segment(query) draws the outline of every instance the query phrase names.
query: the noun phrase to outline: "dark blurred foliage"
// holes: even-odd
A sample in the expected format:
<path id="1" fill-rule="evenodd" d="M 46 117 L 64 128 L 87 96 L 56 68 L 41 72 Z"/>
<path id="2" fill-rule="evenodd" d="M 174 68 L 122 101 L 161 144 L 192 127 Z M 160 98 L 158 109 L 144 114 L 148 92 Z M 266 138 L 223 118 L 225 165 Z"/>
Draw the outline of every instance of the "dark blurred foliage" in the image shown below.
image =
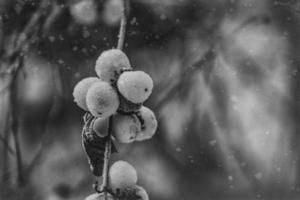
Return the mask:
<path id="1" fill-rule="evenodd" d="M 148 141 L 127 145 L 117 144 L 119 153 L 113 155 L 113 160 L 126 160 L 136 167 L 139 177 L 138 183 L 144 186 L 152 200 L 185 199 L 189 200 L 208 199 L 298 199 L 300 190 L 299 179 L 299 92 L 299 45 L 300 3 L 296 0 L 143 0 L 131 0 L 128 26 L 124 51 L 129 55 L 133 69 L 143 70 L 153 77 L 155 85 L 152 97 L 144 104 L 155 111 L 160 125 L 155 137 Z M 96 76 L 94 69 L 96 59 L 103 50 L 116 47 L 119 24 L 121 4 L 120 0 L 0 0 L 0 54 L 1 58 L 0 75 L 0 143 L 0 169 L 1 173 L 0 199 L 45 199 L 49 200 L 66 199 L 83 199 L 92 192 L 93 178 L 81 145 L 82 111 L 73 103 L 72 90 L 75 84 L 84 77 Z"/>

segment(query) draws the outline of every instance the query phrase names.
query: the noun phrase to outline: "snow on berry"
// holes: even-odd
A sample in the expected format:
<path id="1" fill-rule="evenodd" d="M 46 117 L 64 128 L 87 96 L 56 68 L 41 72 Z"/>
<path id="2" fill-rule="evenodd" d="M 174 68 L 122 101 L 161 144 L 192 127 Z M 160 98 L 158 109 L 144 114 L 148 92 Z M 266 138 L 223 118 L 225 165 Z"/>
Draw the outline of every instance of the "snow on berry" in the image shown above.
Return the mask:
<path id="1" fill-rule="evenodd" d="M 138 141 L 142 141 L 148 139 L 149 139 L 155 134 L 157 127 L 157 121 L 155 115 L 152 110 L 144 106 L 142 106 L 142 107 L 138 113 L 138 114 L 141 119 L 142 123 L 142 127 L 141 131 L 137 134 L 136 140 Z"/>
<path id="2" fill-rule="evenodd" d="M 93 129 L 96 133 L 98 135 L 101 137 L 106 137 L 108 134 L 108 122 L 107 118 L 97 118 L 93 123 Z"/>
<path id="3" fill-rule="evenodd" d="M 139 120 L 136 115 L 133 114 L 129 115 L 119 114 L 119 113 L 114 116 L 114 123 L 113 130 L 113 134 L 117 141 L 118 141 L 121 143 L 130 143 L 134 141 L 135 141 L 137 135 L 141 130 L 141 124 Z"/>
<path id="4" fill-rule="evenodd" d="M 86 111 L 88 111 L 87 105 L 86 102 L 86 97 L 88 89 L 92 86 L 91 85 L 99 81 L 100 81 L 100 79 L 96 77 L 88 77 L 83 79 L 76 84 L 74 88 L 73 93 L 74 100 L 79 107 Z"/>
<path id="5" fill-rule="evenodd" d="M 104 200 L 105 198 L 103 193 L 95 193 L 93 194 L 92 194 L 85 198 L 85 200 Z M 107 194 L 108 200 L 114 200 L 113 196 L 109 194 Z"/>
<path id="6" fill-rule="evenodd" d="M 138 185 L 136 185 L 135 188 L 136 195 L 140 197 L 140 200 L 149 200 L 149 197 L 145 189 L 142 187 Z"/>
<path id="7" fill-rule="evenodd" d="M 123 189 L 127 188 L 132 187 L 136 184 L 137 180 L 137 173 L 134 167 L 127 162 L 125 161 L 117 161 L 110 167 L 109 172 L 109 182 L 110 186 L 113 190 L 120 189 L 120 190 Z"/>
<path id="8" fill-rule="evenodd" d="M 117 94 L 113 88 L 109 83 L 101 81 L 96 83 L 91 86 L 87 93 L 86 98 L 87 107 L 93 116 L 98 117 L 106 118 L 115 113 L 119 106 L 119 100 Z"/>
<path id="9" fill-rule="evenodd" d="M 150 95 L 152 91 L 153 87 L 153 83 L 152 79 L 149 75 L 142 71 L 129 71 L 121 74 L 117 82 L 117 86 L 120 93 L 128 100 L 134 103 L 141 103 L 145 101 Z"/>
<path id="10" fill-rule="evenodd" d="M 96 62 L 95 70 L 97 74 L 101 79 L 102 80 L 107 82 L 111 82 L 111 83 L 116 81 L 121 73 L 125 70 L 131 70 L 131 68 L 129 60 L 125 53 L 123 51 L 116 49 L 112 49 L 110 50 L 104 51 L 99 57 Z"/>

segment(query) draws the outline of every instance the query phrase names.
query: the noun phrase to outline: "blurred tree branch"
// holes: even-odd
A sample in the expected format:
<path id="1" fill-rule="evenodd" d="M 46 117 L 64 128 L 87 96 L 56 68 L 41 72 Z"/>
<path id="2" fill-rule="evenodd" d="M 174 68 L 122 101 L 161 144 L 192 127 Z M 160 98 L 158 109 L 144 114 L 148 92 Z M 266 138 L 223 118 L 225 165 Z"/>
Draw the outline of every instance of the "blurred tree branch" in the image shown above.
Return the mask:
<path id="1" fill-rule="evenodd" d="M 18 75 L 20 71 L 24 65 L 23 60 L 26 53 L 33 39 L 37 37 L 41 30 L 43 22 L 43 20 L 48 13 L 48 7 L 51 3 L 47 0 L 40 1 L 40 3 L 38 8 L 33 14 L 23 29 L 20 33 L 15 32 L 10 36 L 6 36 L 10 39 L 7 40 L 14 42 L 11 44 L 7 43 L 8 47 L 2 42 L 0 58 L 1 58 L 1 65 L 0 72 L 3 77 L 9 76 L 8 83 L 4 89 L 8 91 L 7 101 L 10 112 L 2 118 L 5 119 L 10 119 L 10 129 L 12 133 L 14 140 L 14 145 L 16 153 L 16 160 L 18 173 L 17 178 L 18 185 L 23 185 L 25 181 L 24 179 L 23 168 L 22 154 L 20 144 L 18 132 L 18 115 L 19 113 L 17 103 L 17 85 Z M 2 32 L 1 42 L 2 41 L 6 40 Z M 4 143 L 8 143 L 8 137 L 4 137 L 5 140 Z M 3 170 L 4 174 L 7 172 L 6 165 Z M 5 154 L 6 163 L 8 158 Z M 2 19 L 0 25 L 3 25 Z M 2 97 L 4 98 L 7 96 L 3 95 Z M 2 130 L 6 132 L 9 130 Z"/>
<path id="2" fill-rule="evenodd" d="M 185 83 L 185 81 L 184 80 L 197 70 L 202 70 L 207 66 L 211 66 L 210 63 L 215 59 L 216 53 L 215 55 L 215 50 L 213 46 L 211 46 L 203 56 L 200 60 L 191 66 L 185 69 L 185 70 L 183 73 L 171 88 L 166 92 L 162 98 L 157 101 L 155 106 L 154 107 L 155 110 L 159 110 L 166 104 L 164 103 L 170 102 L 171 99 L 177 94 L 180 89 Z"/>

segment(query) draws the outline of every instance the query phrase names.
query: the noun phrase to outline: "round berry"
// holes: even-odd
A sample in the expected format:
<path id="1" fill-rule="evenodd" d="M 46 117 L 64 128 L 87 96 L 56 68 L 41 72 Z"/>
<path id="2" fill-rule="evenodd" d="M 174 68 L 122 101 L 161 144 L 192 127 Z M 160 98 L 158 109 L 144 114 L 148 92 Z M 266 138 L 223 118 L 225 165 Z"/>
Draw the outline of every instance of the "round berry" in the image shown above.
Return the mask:
<path id="1" fill-rule="evenodd" d="M 128 58 L 124 52 L 120 50 L 116 49 L 112 49 L 110 50 L 104 51 L 99 57 L 96 62 L 95 70 L 97 74 L 101 79 L 102 80 L 108 82 L 115 82 L 118 78 L 122 71 L 131 69 L 130 63 Z"/>
<path id="2" fill-rule="evenodd" d="M 153 86 L 153 82 L 150 76 L 144 72 L 142 71 L 129 71 L 121 74 L 117 82 L 117 86 L 120 93 L 128 100 L 134 103 L 141 103 L 145 101 L 150 95 L 152 91 Z"/>
<path id="3" fill-rule="evenodd" d="M 138 114 L 139 115 L 141 119 L 142 125 L 141 131 L 137 134 L 136 140 L 138 141 L 142 141 L 148 139 L 149 139 L 155 134 L 157 127 L 157 121 L 155 115 L 152 110 L 151 110 L 143 105 Z"/>
<path id="4" fill-rule="evenodd" d="M 104 200 L 105 198 L 103 193 L 95 193 L 93 194 L 92 194 L 85 198 L 85 200 Z M 109 194 L 107 194 L 108 200 L 114 200 L 113 196 Z"/>
<path id="5" fill-rule="evenodd" d="M 102 137 L 106 137 L 108 134 L 108 121 L 107 119 L 109 118 L 97 118 L 93 123 L 93 129 L 97 134 L 98 136 Z"/>
<path id="6" fill-rule="evenodd" d="M 106 82 L 101 81 L 96 83 L 91 86 L 87 93 L 86 98 L 87 107 L 91 113 L 93 115 L 96 117 L 100 117 L 105 118 L 115 113 L 118 108 L 119 104 L 119 102 L 117 94 L 111 85 Z"/>
<path id="7" fill-rule="evenodd" d="M 121 143 L 130 143 L 134 141 L 135 141 L 137 135 L 141 130 L 141 124 L 139 120 L 136 115 L 132 114 L 133 115 L 129 115 L 119 114 L 119 113 L 114 116 L 114 121 L 113 132 L 115 139 Z"/>
<path id="8" fill-rule="evenodd" d="M 140 197 L 140 200 L 149 200 L 149 197 L 145 189 L 142 187 L 138 185 L 136 185 L 135 188 L 136 195 Z"/>
<path id="9" fill-rule="evenodd" d="M 79 107 L 86 111 L 88 111 L 87 105 L 86 102 L 86 97 L 88 89 L 93 85 L 91 84 L 93 84 L 97 82 L 101 80 L 100 79 L 95 77 L 88 77 L 83 79 L 76 84 L 74 88 L 73 93 L 74 100 Z"/>
<path id="10" fill-rule="evenodd" d="M 117 161 L 110 167 L 109 174 L 109 182 L 110 186 L 113 190 L 118 189 L 123 189 L 127 188 L 132 187 L 136 184 L 137 180 L 137 173 L 133 166 L 128 163 L 129 162 L 121 161 Z"/>

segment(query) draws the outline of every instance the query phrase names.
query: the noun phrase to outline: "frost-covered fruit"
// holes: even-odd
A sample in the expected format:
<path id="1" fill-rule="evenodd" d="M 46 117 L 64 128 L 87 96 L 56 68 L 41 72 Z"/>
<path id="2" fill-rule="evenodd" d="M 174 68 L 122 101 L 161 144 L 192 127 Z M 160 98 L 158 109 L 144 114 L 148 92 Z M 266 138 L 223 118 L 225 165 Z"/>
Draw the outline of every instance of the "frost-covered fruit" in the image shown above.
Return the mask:
<path id="1" fill-rule="evenodd" d="M 88 89 L 92 86 L 91 85 L 99 81 L 100 81 L 100 79 L 96 77 L 88 77 L 83 79 L 76 84 L 74 88 L 73 93 L 74 100 L 79 107 L 86 111 L 88 111 L 87 105 L 86 102 L 86 97 Z"/>
<path id="2" fill-rule="evenodd" d="M 108 118 L 97 118 L 93 123 L 93 129 L 97 134 L 98 135 L 101 137 L 106 137 L 108 134 L 107 129 L 108 131 Z"/>
<path id="3" fill-rule="evenodd" d="M 149 200 L 149 197 L 145 189 L 142 187 L 138 185 L 135 186 L 135 191 L 136 195 L 140 197 L 140 200 Z"/>
<path id="4" fill-rule="evenodd" d="M 89 25 L 95 23 L 97 19 L 97 7 L 94 1 L 95 0 L 80 0 L 70 6 L 70 12 L 72 16 L 77 23 Z"/>
<path id="5" fill-rule="evenodd" d="M 118 141 L 121 143 L 130 143 L 135 141 L 137 135 L 141 130 L 141 125 L 140 121 L 137 117 L 137 116 L 133 114 L 130 115 L 120 114 L 119 113 L 114 116 L 114 123 L 113 130 L 113 134 L 117 141 Z"/>
<path id="6" fill-rule="evenodd" d="M 98 58 L 96 62 L 95 70 L 97 74 L 101 79 L 102 80 L 108 82 L 115 82 L 118 78 L 122 71 L 127 70 L 131 70 L 131 68 L 129 60 L 125 53 L 123 51 L 116 49 L 112 49 L 110 50 L 104 51 Z"/>
<path id="7" fill-rule="evenodd" d="M 149 139 L 155 134 L 157 127 L 157 121 L 155 115 L 152 110 L 144 106 L 142 106 L 142 107 L 138 113 L 137 115 L 139 116 L 142 123 L 142 127 L 140 132 L 137 134 L 136 139 L 138 141 L 142 141 L 148 139 Z"/>
<path id="8" fill-rule="evenodd" d="M 103 193 L 95 193 L 93 194 L 92 194 L 85 198 L 85 200 L 104 200 L 105 198 Z M 107 194 L 108 200 L 114 200 L 113 196 L 109 194 Z"/>
<path id="9" fill-rule="evenodd" d="M 122 96 L 123 96 L 128 100 L 134 103 L 141 103 L 145 101 L 150 95 L 152 91 L 153 87 L 153 83 L 152 79 L 149 75 L 142 71 L 128 71 L 121 74 L 117 82 L 117 85 L 118 89 Z"/>
<path id="10" fill-rule="evenodd" d="M 119 104 L 119 100 L 116 92 L 112 86 L 109 83 L 101 81 L 94 84 L 90 87 L 87 93 L 86 98 L 87 107 L 93 116 L 105 118 L 115 113 L 118 108 Z"/>
<path id="11" fill-rule="evenodd" d="M 114 190 L 119 189 L 121 190 L 127 188 L 132 187 L 136 184 L 137 180 L 137 173 L 134 167 L 127 162 L 123 161 L 117 161 L 110 167 L 109 174 L 109 181 L 110 187 Z"/>

